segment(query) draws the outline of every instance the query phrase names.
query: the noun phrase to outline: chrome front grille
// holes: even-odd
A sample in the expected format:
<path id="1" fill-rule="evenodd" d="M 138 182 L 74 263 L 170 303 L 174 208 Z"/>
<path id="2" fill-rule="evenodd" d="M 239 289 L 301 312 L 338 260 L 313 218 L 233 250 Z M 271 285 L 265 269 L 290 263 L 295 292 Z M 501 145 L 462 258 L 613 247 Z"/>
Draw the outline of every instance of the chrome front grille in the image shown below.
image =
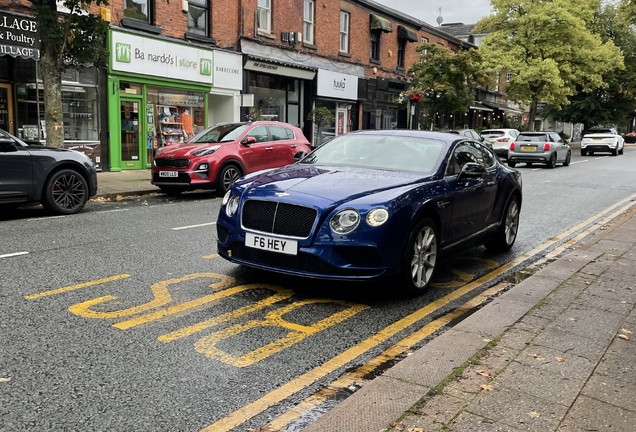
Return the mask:
<path id="1" fill-rule="evenodd" d="M 285 203 L 272 201 L 254 200 L 249 200 L 244 203 L 241 216 L 242 226 L 247 229 L 273 234 L 301 238 L 305 238 L 309 237 L 317 215 L 317 210 L 308 207 Z"/>

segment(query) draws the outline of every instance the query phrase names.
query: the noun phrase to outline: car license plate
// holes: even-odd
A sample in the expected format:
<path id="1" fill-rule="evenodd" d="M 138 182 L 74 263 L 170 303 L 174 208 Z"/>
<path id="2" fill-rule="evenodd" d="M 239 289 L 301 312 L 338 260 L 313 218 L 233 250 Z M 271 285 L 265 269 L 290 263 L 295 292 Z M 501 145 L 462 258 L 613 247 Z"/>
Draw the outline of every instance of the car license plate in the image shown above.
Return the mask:
<path id="1" fill-rule="evenodd" d="M 592 141 L 603 141 L 603 138 L 592 138 Z"/>
<path id="2" fill-rule="evenodd" d="M 246 233 L 245 245 L 252 248 L 276 252 L 291 255 L 297 255 L 297 250 L 298 248 L 297 241 L 292 240 L 269 237 L 250 233 Z"/>
<path id="3" fill-rule="evenodd" d="M 537 146 L 535 145 L 521 145 L 521 151 L 535 151 L 537 150 Z"/>
<path id="4" fill-rule="evenodd" d="M 178 177 L 178 172 L 176 171 L 159 171 L 159 177 Z"/>

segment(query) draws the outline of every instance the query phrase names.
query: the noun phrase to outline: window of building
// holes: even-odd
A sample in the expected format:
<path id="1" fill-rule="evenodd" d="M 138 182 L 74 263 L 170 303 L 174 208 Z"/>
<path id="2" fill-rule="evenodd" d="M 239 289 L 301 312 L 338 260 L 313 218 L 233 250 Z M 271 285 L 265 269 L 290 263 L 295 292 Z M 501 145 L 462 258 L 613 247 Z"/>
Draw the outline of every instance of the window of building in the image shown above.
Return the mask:
<path id="1" fill-rule="evenodd" d="M 506 75 L 506 82 L 510 82 L 512 78 L 512 72 L 510 71 L 508 71 Z"/>
<path id="2" fill-rule="evenodd" d="M 397 65 L 398 67 L 403 68 L 405 67 L 405 55 L 407 40 L 405 39 L 398 39 L 398 48 Z"/>
<path id="3" fill-rule="evenodd" d="M 209 36 L 208 23 L 210 22 L 209 17 L 209 0 L 189 0 L 188 5 L 188 32 L 205 36 Z"/>
<path id="4" fill-rule="evenodd" d="M 344 11 L 340 11 L 340 52 L 347 53 L 349 52 L 349 42 L 350 20 L 350 14 Z"/>
<path id="5" fill-rule="evenodd" d="M 271 0 L 258 0 L 258 24 L 257 22 L 258 29 L 266 32 L 271 33 Z"/>
<path id="6" fill-rule="evenodd" d="M 152 0 L 124 0 L 124 16 L 126 17 L 135 19 L 147 22 L 152 24 L 152 19 L 151 15 L 152 7 Z"/>
<path id="7" fill-rule="evenodd" d="M 379 61 L 380 59 L 380 52 L 379 48 L 380 42 L 380 31 L 376 30 L 371 30 L 370 38 L 371 42 L 371 59 L 374 60 Z"/>
<path id="8" fill-rule="evenodd" d="M 304 8 L 303 31 L 303 42 L 310 44 L 314 44 L 314 10 L 315 5 L 314 0 L 304 0 Z"/>

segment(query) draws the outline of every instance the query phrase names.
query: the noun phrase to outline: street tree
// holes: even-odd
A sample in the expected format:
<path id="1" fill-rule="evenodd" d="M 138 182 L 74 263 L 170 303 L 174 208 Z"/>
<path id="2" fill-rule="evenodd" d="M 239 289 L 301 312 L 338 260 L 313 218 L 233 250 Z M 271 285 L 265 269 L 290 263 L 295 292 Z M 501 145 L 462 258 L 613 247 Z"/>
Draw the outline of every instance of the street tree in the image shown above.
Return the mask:
<path id="1" fill-rule="evenodd" d="M 420 56 L 420 61 L 415 63 L 409 68 L 408 73 L 412 75 L 412 81 L 408 96 L 413 100 L 420 100 L 428 109 L 431 114 L 431 121 L 434 122 L 434 116 L 436 112 L 464 112 L 474 100 L 474 89 L 469 85 L 483 86 L 487 84 L 488 76 L 481 68 L 481 57 L 478 51 L 474 49 L 462 50 L 453 54 L 448 48 L 432 43 L 424 43 L 417 46 L 416 49 Z M 434 123 L 430 123 L 432 128 Z"/>
<path id="2" fill-rule="evenodd" d="M 613 4 L 605 4 L 597 12 L 589 27 L 591 31 L 600 36 L 602 41 L 611 41 L 623 52 L 625 68 L 621 70 L 615 70 L 603 74 L 603 80 L 607 85 L 585 92 L 579 84 L 577 88 L 577 94 L 569 98 L 570 103 L 559 109 L 549 105 L 543 110 L 542 115 L 561 121 L 573 123 L 582 123 L 586 126 L 622 124 L 631 117 L 636 109 L 636 31 L 630 26 L 624 24 L 624 18 L 619 13 L 617 6 Z"/>
<path id="3" fill-rule="evenodd" d="M 44 91 L 45 116 L 47 145 L 55 147 L 61 147 L 64 139 L 63 122 L 62 87 L 61 82 L 63 73 L 66 69 L 76 67 L 100 67 L 106 64 L 108 52 L 105 41 L 106 39 L 107 25 L 100 16 L 87 12 L 92 3 L 97 6 L 108 4 L 106 0 L 64 0 L 63 5 L 68 13 L 58 13 L 56 0 L 29 0 L 38 25 L 40 40 L 40 72 L 42 79 Z"/>
<path id="4" fill-rule="evenodd" d="M 590 30 L 589 26 L 600 6 L 600 0 L 534 0 L 530 2 L 523 0 L 491 0 L 492 14 L 480 20 L 474 29 L 475 33 L 488 33 L 480 47 L 486 67 L 490 70 L 498 70 L 512 73 L 506 89 L 506 95 L 511 100 L 529 105 L 529 127 L 533 130 L 539 102 L 545 102 L 558 109 L 569 103 L 569 98 L 579 91 L 588 92 L 608 86 L 602 78 L 608 73 L 624 68 L 623 55 L 611 40 L 604 41 Z"/>

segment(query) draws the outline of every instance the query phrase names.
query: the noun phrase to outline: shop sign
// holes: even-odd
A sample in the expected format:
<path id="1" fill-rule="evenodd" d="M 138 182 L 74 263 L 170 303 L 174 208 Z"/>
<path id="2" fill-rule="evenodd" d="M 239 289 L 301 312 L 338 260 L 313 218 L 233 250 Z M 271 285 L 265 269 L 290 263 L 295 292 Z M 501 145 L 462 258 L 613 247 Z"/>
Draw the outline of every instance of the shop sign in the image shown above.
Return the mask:
<path id="1" fill-rule="evenodd" d="M 280 75 L 297 78 L 308 80 L 312 80 L 315 76 L 315 72 L 309 70 L 296 68 L 255 60 L 248 60 L 245 65 L 244 69 L 255 71 L 278 75 Z"/>
<path id="2" fill-rule="evenodd" d="M 120 32 L 111 31 L 111 69 L 115 71 L 134 73 L 208 84 L 212 84 L 213 60 L 213 51 L 173 43 L 169 42 Z"/>
<path id="3" fill-rule="evenodd" d="M 0 12 L 0 55 L 6 55 L 28 59 L 39 60 L 40 56 L 40 38 L 39 40 L 37 21 L 33 18 L 16 15 Z"/>
<path id="4" fill-rule="evenodd" d="M 239 54 L 233 54 L 220 51 L 214 51 L 214 61 L 213 84 L 214 88 L 221 88 L 241 90 L 242 88 L 242 56 Z"/>
<path id="5" fill-rule="evenodd" d="M 342 99 L 346 100 L 357 101 L 358 91 L 358 76 L 346 74 L 320 69 L 318 70 L 317 85 L 317 94 L 318 96 Z"/>

